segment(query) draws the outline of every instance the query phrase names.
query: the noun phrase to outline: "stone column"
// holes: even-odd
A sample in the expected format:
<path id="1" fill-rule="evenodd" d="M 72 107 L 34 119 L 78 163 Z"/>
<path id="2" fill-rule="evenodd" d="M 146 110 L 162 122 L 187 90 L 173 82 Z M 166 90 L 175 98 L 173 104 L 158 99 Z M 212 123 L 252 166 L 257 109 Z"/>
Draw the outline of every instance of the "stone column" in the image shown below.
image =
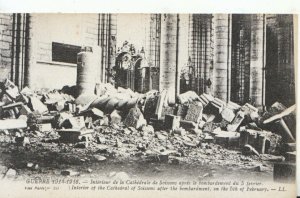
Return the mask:
<path id="1" fill-rule="evenodd" d="M 264 74 L 263 76 L 264 70 L 264 27 L 265 23 L 264 22 L 264 15 L 262 14 L 253 14 L 255 15 L 251 15 L 251 26 L 250 59 L 250 88 L 249 95 L 251 103 L 255 106 L 260 106 L 264 105 L 263 96 L 263 86 L 264 78 L 263 80 Z"/>
<path id="2" fill-rule="evenodd" d="M 34 35 L 35 31 L 35 23 L 34 18 L 35 16 L 31 14 L 26 14 L 26 40 L 25 38 L 26 46 L 25 60 L 24 79 L 24 85 L 29 87 L 33 87 L 33 70 L 36 63 L 35 56 L 36 53 L 34 52 L 35 50 L 36 43 Z"/>
<path id="3" fill-rule="evenodd" d="M 167 90 L 169 94 L 168 95 L 172 97 L 170 98 L 169 96 L 169 101 L 175 101 L 175 97 L 176 91 L 175 92 L 177 76 L 176 78 L 177 58 L 177 35 L 178 31 L 177 30 L 178 16 L 175 14 L 164 14 L 162 15 L 161 24 L 161 41 L 160 64 L 160 82 L 159 89 L 160 91 L 165 90 Z"/>
<path id="4" fill-rule="evenodd" d="M 230 81 L 229 77 L 231 70 L 231 42 L 231 15 L 225 14 L 215 14 L 213 19 L 214 29 L 214 62 L 213 79 L 212 83 L 214 96 L 222 100 L 226 101 L 230 101 Z"/>

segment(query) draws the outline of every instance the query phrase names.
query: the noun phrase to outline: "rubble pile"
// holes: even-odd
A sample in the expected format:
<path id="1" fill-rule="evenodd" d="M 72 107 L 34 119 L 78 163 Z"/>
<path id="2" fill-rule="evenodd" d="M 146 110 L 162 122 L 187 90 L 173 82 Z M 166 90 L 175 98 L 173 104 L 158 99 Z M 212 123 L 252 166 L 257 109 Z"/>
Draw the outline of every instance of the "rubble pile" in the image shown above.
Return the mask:
<path id="1" fill-rule="evenodd" d="M 0 84 L 0 142 L 4 142 L 21 147 L 26 147 L 39 144 L 43 146 L 44 151 L 39 147 L 35 147 L 35 151 L 27 151 L 39 153 L 47 150 L 56 156 L 63 150 L 79 156 L 81 162 L 88 160 L 99 162 L 105 161 L 110 157 L 127 158 L 138 158 L 146 161 L 155 162 L 177 164 L 184 162 L 191 163 L 197 162 L 230 166 L 241 166 L 245 168 L 252 168 L 265 161 L 295 161 L 295 148 L 294 144 L 296 133 L 295 105 L 288 108 L 277 102 L 264 112 L 247 103 L 241 106 L 233 102 L 226 102 L 207 94 L 198 95 L 191 91 L 178 95 L 176 103 L 170 100 L 168 91 L 151 91 L 145 94 L 136 93 L 129 89 L 116 88 L 109 84 L 96 85 L 95 95 L 83 94 L 76 96 L 71 88 L 65 87 L 61 90 L 42 90 L 34 91 L 26 87 L 20 91 L 11 81 L 7 80 Z M 39 155 L 41 159 L 47 159 L 51 165 L 51 156 Z M 64 161 L 71 161 L 67 156 Z"/>

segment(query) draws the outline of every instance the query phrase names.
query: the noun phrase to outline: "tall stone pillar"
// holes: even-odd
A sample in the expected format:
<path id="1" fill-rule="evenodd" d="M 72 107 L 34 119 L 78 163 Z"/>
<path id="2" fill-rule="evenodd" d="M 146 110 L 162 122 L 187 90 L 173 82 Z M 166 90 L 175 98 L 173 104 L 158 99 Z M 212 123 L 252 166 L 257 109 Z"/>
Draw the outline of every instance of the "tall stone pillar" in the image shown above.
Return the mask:
<path id="1" fill-rule="evenodd" d="M 176 89 L 177 78 L 176 74 L 178 65 L 177 62 L 177 51 L 178 29 L 177 25 L 178 21 L 178 15 L 174 14 L 163 14 L 161 20 L 161 40 L 160 63 L 160 80 L 159 91 L 167 90 L 169 94 L 169 101 L 175 101 L 176 93 L 175 89 Z"/>
<path id="2" fill-rule="evenodd" d="M 34 52 L 36 47 L 35 37 L 34 35 L 36 30 L 35 29 L 35 22 L 34 18 L 35 16 L 31 14 L 26 14 L 26 27 L 25 38 L 26 46 L 25 60 L 24 79 L 24 85 L 29 87 L 33 87 L 33 75 L 34 67 L 36 63 L 35 56 L 36 53 Z"/>
<path id="3" fill-rule="evenodd" d="M 111 82 L 112 80 L 112 68 L 115 64 L 116 48 L 117 18 L 116 14 L 99 14 L 98 21 L 98 44 L 101 48 L 101 72 L 100 81 L 103 82 Z"/>
<path id="4" fill-rule="evenodd" d="M 285 104 L 289 106 L 295 104 L 295 79 L 294 72 L 295 74 L 294 63 L 294 31 L 293 26 L 297 26 L 293 22 L 293 15 L 277 15 L 277 29 L 278 35 L 277 39 L 278 43 L 278 80 L 277 85 L 278 83 L 279 96 L 279 100 Z"/>
<path id="5" fill-rule="evenodd" d="M 264 85 L 263 87 L 264 79 L 264 34 L 265 28 L 264 15 L 262 14 L 253 14 L 255 15 L 251 15 L 251 26 L 250 59 L 250 90 L 249 95 L 251 103 L 256 106 L 260 106 L 264 105 Z"/>
<path id="6" fill-rule="evenodd" d="M 149 90 L 153 89 L 158 90 L 159 88 L 159 74 L 160 54 L 160 49 L 161 29 L 161 14 L 149 14 L 149 29 L 147 32 L 148 40 L 148 44 L 146 50 L 147 54 L 147 58 L 149 66 L 149 75 L 150 73 L 149 82 Z"/>
<path id="7" fill-rule="evenodd" d="M 214 62 L 213 79 L 212 83 L 214 96 L 222 100 L 226 101 L 230 101 L 230 84 L 231 62 L 231 15 L 225 14 L 215 14 L 213 19 L 214 29 Z"/>

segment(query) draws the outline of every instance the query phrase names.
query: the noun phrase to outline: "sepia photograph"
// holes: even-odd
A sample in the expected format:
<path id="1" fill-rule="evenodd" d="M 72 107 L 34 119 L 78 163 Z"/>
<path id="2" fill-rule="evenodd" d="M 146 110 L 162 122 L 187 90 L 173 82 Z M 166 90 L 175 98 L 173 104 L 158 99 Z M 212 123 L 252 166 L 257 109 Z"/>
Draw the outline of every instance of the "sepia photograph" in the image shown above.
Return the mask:
<path id="1" fill-rule="evenodd" d="M 278 197 L 296 197 L 296 83 L 298 20 L 298 14 L 266 13 L 74 13 L 0 13 L 0 169 L 1 197 L 34 197 L 41 193 L 39 197 L 103 197 L 115 195 L 140 195 L 164 197 L 187 197 L 192 196 L 211 197 L 216 194 L 226 197 L 268 197 L 274 195 Z"/>

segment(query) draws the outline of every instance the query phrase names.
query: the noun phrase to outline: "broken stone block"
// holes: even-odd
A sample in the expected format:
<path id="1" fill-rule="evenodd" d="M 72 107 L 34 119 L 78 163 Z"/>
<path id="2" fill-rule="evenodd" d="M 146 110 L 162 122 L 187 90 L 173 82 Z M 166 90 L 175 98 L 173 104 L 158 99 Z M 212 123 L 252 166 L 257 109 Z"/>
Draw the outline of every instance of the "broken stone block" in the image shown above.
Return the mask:
<path id="1" fill-rule="evenodd" d="M 184 119 L 187 114 L 188 109 L 188 105 L 186 104 L 179 104 L 177 110 L 177 114 L 176 115 L 181 117 L 182 120 L 184 120 Z"/>
<path id="2" fill-rule="evenodd" d="M 102 126 L 108 126 L 109 124 L 109 118 L 106 116 L 103 117 L 103 118 L 99 120 L 99 125 Z"/>
<path id="3" fill-rule="evenodd" d="M 13 109 L 3 110 L 2 106 L 1 108 L 0 106 L 0 116 L 1 120 L 3 118 L 9 119 L 13 119 L 17 118 L 18 111 L 19 110 L 15 108 Z"/>
<path id="4" fill-rule="evenodd" d="M 203 107 L 204 107 L 210 103 L 210 102 L 214 100 L 214 97 L 210 95 L 206 94 L 202 94 L 200 97 L 200 102 L 202 103 Z"/>
<path id="5" fill-rule="evenodd" d="M 3 111 L 9 110 L 13 110 L 16 114 L 19 113 L 19 108 L 24 104 L 21 102 L 16 102 L 11 104 L 5 105 L 1 107 Z"/>
<path id="6" fill-rule="evenodd" d="M 1 102 L 4 104 L 2 105 L 7 105 L 13 103 L 13 100 L 6 94 L 4 94 L 1 99 Z"/>
<path id="7" fill-rule="evenodd" d="M 172 106 L 164 106 L 162 110 L 161 117 L 162 120 L 164 120 L 166 115 L 171 114 L 171 115 L 175 114 L 175 106 L 170 107 Z"/>
<path id="8" fill-rule="evenodd" d="M 254 167 L 254 171 L 260 172 L 264 172 L 267 171 L 267 168 L 262 165 L 257 165 L 259 166 Z"/>
<path id="9" fill-rule="evenodd" d="M 182 104 L 191 102 L 195 101 L 199 101 L 200 97 L 193 91 L 188 91 L 184 93 L 183 93 L 178 96 L 179 103 Z"/>
<path id="10" fill-rule="evenodd" d="M 67 103 L 67 110 L 72 113 L 75 113 L 76 111 L 76 105 L 72 103 Z"/>
<path id="11" fill-rule="evenodd" d="M 165 90 L 163 90 L 158 97 L 158 99 L 155 111 L 155 115 L 158 120 L 164 119 L 162 117 L 163 107 L 166 106 L 167 106 L 166 101 L 165 102 L 167 95 L 167 91 Z"/>
<path id="12" fill-rule="evenodd" d="M 155 131 L 160 130 L 165 128 L 164 125 L 164 121 L 162 120 L 158 120 L 154 118 L 151 118 L 149 124 L 150 124 L 154 127 Z"/>
<path id="13" fill-rule="evenodd" d="M 65 109 L 65 105 L 66 101 L 57 101 L 59 102 L 55 103 L 55 109 L 58 111 L 63 111 Z"/>
<path id="14" fill-rule="evenodd" d="M 85 123 L 84 118 L 83 116 L 80 116 L 76 117 L 70 117 L 63 122 L 61 126 L 62 127 L 68 129 L 70 128 L 75 129 L 80 129 L 78 130 L 85 128 Z"/>
<path id="15" fill-rule="evenodd" d="M 116 107 L 117 110 L 125 110 L 127 106 L 128 100 L 126 99 L 122 99 L 118 101 L 118 103 Z"/>
<path id="16" fill-rule="evenodd" d="M 186 131 L 185 129 L 181 128 L 177 128 L 173 130 L 174 134 L 179 134 L 177 135 L 185 136 L 187 132 Z"/>
<path id="17" fill-rule="evenodd" d="M 0 130 L 19 129 L 26 128 L 27 128 L 27 124 L 26 120 L 20 119 L 6 119 L 4 120 L 0 120 Z"/>
<path id="18" fill-rule="evenodd" d="M 26 86 L 27 87 L 25 87 L 19 92 L 22 94 L 26 96 L 30 96 L 34 95 L 34 91 L 30 89 L 30 88 Z"/>
<path id="19" fill-rule="evenodd" d="M 282 162 L 280 163 L 275 163 L 274 166 L 273 173 L 273 177 L 274 181 L 279 182 L 290 183 L 294 183 L 296 179 L 296 165 L 295 163 L 287 162 Z"/>
<path id="20" fill-rule="evenodd" d="M 240 146 L 243 147 L 247 144 L 252 145 L 252 146 L 257 145 L 257 138 L 258 136 L 257 131 L 249 129 L 248 129 L 244 131 L 241 131 L 240 134 Z"/>
<path id="21" fill-rule="evenodd" d="M 283 103 L 275 102 L 269 109 L 269 110 L 264 113 L 262 117 L 262 120 L 265 120 L 273 116 L 282 112 L 288 108 L 286 107 L 282 104 Z"/>
<path id="22" fill-rule="evenodd" d="M 52 125 L 55 121 L 55 116 L 58 116 L 56 115 L 47 115 L 37 116 L 33 115 L 36 117 L 36 122 L 39 123 L 52 123 Z"/>
<path id="23" fill-rule="evenodd" d="M 12 99 L 16 99 L 16 98 L 19 94 L 19 90 L 17 86 L 11 81 L 9 79 L 5 79 L 4 83 L 3 81 L 3 86 L 5 90 L 5 91 Z"/>
<path id="24" fill-rule="evenodd" d="M 259 153 L 264 154 L 266 149 L 266 141 L 267 139 L 265 135 L 260 135 L 259 134 L 258 139 L 257 149 Z"/>
<path id="25" fill-rule="evenodd" d="M 221 113 L 222 118 L 228 122 L 231 123 L 233 120 L 235 116 L 234 112 L 230 109 L 228 108 L 224 108 L 222 112 Z"/>
<path id="26" fill-rule="evenodd" d="M 237 132 L 221 131 L 215 135 L 215 139 L 216 143 L 223 146 L 227 148 L 230 147 L 238 147 L 239 143 L 240 134 Z"/>
<path id="27" fill-rule="evenodd" d="M 258 152 L 262 154 L 266 153 L 271 154 L 275 154 L 279 152 L 279 150 L 281 142 L 281 138 L 279 135 L 266 131 L 259 131 L 251 129 L 248 129 L 240 132 L 241 136 L 240 141 L 240 146 L 242 147 L 247 144 L 248 144 L 254 147 Z"/>
<path id="28" fill-rule="evenodd" d="M 95 120 L 101 118 L 105 117 L 104 116 L 104 113 L 100 110 L 96 108 L 90 108 L 92 109 L 88 109 L 80 112 L 79 115 L 88 116 L 88 117 L 92 117 L 94 121 Z"/>
<path id="29" fill-rule="evenodd" d="M 92 108 L 91 111 L 94 116 L 98 118 L 103 118 L 104 117 L 104 113 L 100 110 L 96 108 Z"/>
<path id="30" fill-rule="evenodd" d="M 74 102 L 75 102 L 76 105 L 80 105 L 84 106 L 92 104 L 97 98 L 97 96 L 93 94 L 84 94 L 86 93 L 79 95 Z"/>
<path id="31" fill-rule="evenodd" d="M 258 113 L 258 109 L 255 107 L 247 103 L 243 105 L 240 109 L 240 111 L 243 111 L 245 119 L 247 122 L 258 121 L 259 117 L 260 117 Z"/>
<path id="32" fill-rule="evenodd" d="M 266 154 L 262 154 L 261 153 L 260 158 L 265 161 L 276 162 L 281 162 L 285 161 L 285 158 L 282 156 L 278 156 Z"/>
<path id="33" fill-rule="evenodd" d="M 27 115 L 32 113 L 32 112 L 28 106 L 26 105 L 22 105 L 22 106 L 19 112 L 21 116 L 22 115 Z"/>
<path id="34" fill-rule="evenodd" d="M 207 104 L 203 110 L 203 114 L 210 115 L 215 115 L 215 116 L 220 114 L 223 108 L 211 102 Z"/>
<path id="35" fill-rule="evenodd" d="M 202 129 L 203 129 L 206 122 L 202 120 L 201 120 L 198 125 L 199 128 Z"/>
<path id="36" fill-rule="evenodd" d="M 282 145 L 280 151 L 281 149 L 281 153 L 291 152 L 296 151 L 296 143 L 286 143 Z"/>
<path id="37" fill-rule="evenodd" d="M 203 133 L 204 132 L 212 133 L 216 127 L 215 128 L 214 123 L 210 122 L 206 122 L 204 125 L 202 131 L 203 129 Z"/>
<path id="38" fill-rule="evenodd" d="M 285 156 L 286 161 L 290 162 L 294 162 L 295 164 L 296 160 L 296 151 L 292 151 L 294 152 L 286 152 L 284 156 Z"/>
<path id="39" fill-rule="evenodd" d="M 190 104 L 189 103 L 188 112 L 187 110 L 187 115 L 185 116 L 185 120 L 187 121 L 191 121 L 197 123 L 199 123 L 202 118 L 202 114 L 203 108 L 202 104 L 199 102 L 194 102 Z"/>
<path id="40" fill-rule="evenodd" d="M 217 117 L 213 114 L 207 114 L 203 113 L 203 117 L 202 115 L 204 121 L 206 122 L 210 122 L 215 121 L 213 120 Z"/>
<path id="41" fill-rule="evenodd" d="M 262 121 L 264 122 L 262 123 L 266 125 L 274 123 L 278 124 L 278 128 L 277 126 L 278 131 L 280 131 L 282 136 L 283 136 L 284 141 L 289 142 L 295 142 L 295 138 L 294 137 L 296 134 L 295 126 L 295 122 L 289 127 L 286 123 L 284 119 L 286 117 L 292 116 L 295 117 L 296 105 L 292 105 L 292 106 L 286 109 L 282 112 L 271 117 L 266 120 Z M 296 120 L 294 119 L 293 119 L 294 121 Z"/>
<path id="42" fill-rule="evenodd" d="M 227 104 L 225 102 L 218 98 L 214 98 L 214 100 L 210 101 L 212 103 L 217 106 L 221 108 L 222 108 Z"/>
<path id="43" fill-rule="evenodd" d="M 62 129 L 57 131 L 60 136 L 60 141 L 65 142 L 75 142 L 79 141 L 79 136 L 81 135 L 81 131 L 80 130 L 70 129 Z"/>
<path id="44" fill-rule="evenodd" d="M 113 124 L 119 125 L 121 123 L 122 119 L 121 114 L 120 116 L 119 111 L 115 110 L 110 114 L 110 123 Z"/>
<path id="45" fill-rule="evenodd" d="M 242 112 L 243 110 L 245 114 L 249 114 L 251 112 L 258 112 L 258 109 L 252 105 L 248 103 L 244 104 L 241 108 Z"/>
<path id="46" fill-rule="evenodd" d="M 88 108 L 86 109 L 91 108 L 96 108 L 101 110 L 105 110 L 106 105 L 107 103 L 110 99 L 111 98 L 107 95 L 103 95 L 103 96 L 96 98 L 94 98 L 96 99 L 91 101 L 93 102 L 87 104 L 86 106 L 88 106 Z M 88 104 L 90 104 L 89 106 Z"/>
<path id="47" fill-rule="evenodd" d="M 85 124 L 88 129 L 94 128 L 93 127 L 93 121 L 91 117 L 85 117 Z"/>
<path id="48" fill-rule="evenodd" d="M 43 132 L 47 132 L 52 131 L 52 125 L 50 123 L 46 123 L 44 124 L 37 124 L 36 127 L 38 131 Z"/>
<path id="49" fill-rule="evenodd" d="M 143 118 L 143 116 L 139 108 L 137 107 L 133 107 L 135 108 L 131 108 L 128 113 L 124 121 L 124 125 L 127 127 L 132 127 L 137 128 L 138 123 L 139 119 L 141 122 Z"/>
<path id="50" fill-rule="evenodd" d="M 6 94 L 7 94 L 14 100 L 19 96 L 19 92 L 18 87 L 15 86 L 15 87 L 7 89 L 6 91 L 5 89 Z"/>
<path id="51" fill-rule="evenodd" d="M 280 135 L 267 131 L 256 131 L 258 132 L 258 136 L 264 136 L 266 137 L 265 148 L 265 153 L 272 154 L 278 154 L 282 143 L 282 137 Z"/>
<path id="52" fill-rule="evenodd" d="M 184 128 L 186 130 L 190 130 L 194 129 L 198 127 L 196 123 L 191 121 L 181 120 L 180 123 L 180 127 Z"/>
<path id="53" fill-rule="evenodd" d="M 144 102 L 144 104 L 143 111 L 145 119 L 149 121 L 151 117 L 152 118 L 155 118 L 155 111 L 157 106 L 158 98 L 159 98 L 158 93 L 157 91 L 151 91 L 146 94 L 145 104 Z"/>
<path id="54" fill-rule="evenodd" d="M 168 114 L 168 115 L 165 116 L 165 125 L 166 129 L 170 129 L 172 130 L 176 129 L 180 127 L 180 117 L 178 116 Z"/>
<path id="55" fill-rule="evenodd" d="M 10 170 L 9 168 L 5 175 L 5 178 L 9 178 L 7 179 L 11 178 L 15 178 L 17 174 L 16 170 L 10 168 Z"/>
<path id="56" fill-rule="evenodd" d="M 110 99 L 107 103 L 105 107 L 105 112 L 111 112 L 115 109 L 118 104 L 119 100 L 117 98 L 111 97 L 110 98 Z"/>
<path id="57" fill-rule="evenodd" d="M 45 106 L 38 98 L 31 96 L 33 97 L 29 97 L 30 99 L 30 101 L 28 105 L 31 109 L 33 112 L 34 113 L 39 114 L 43 114 L 47 112 L 48 112 L 48 110 L 47 106 Z"/>
<path id="58" fill-rule="evenodd" d="M 227 126 L 227 130 L 230 131 L 237 131 L 238 128 L 244 119 L 244 113 L 241 111 L 237 112 L 237 113 L 234 119 L 231 123 L 232 124 L 228 124 Z"/>
<path id="59" fill-rule="evenodd" d="M 204 139 L 203 140 L 208 143 L 213 143 L 215 139 L 210 135 L 206 133 L 204 136 Z"/>
<path id="60" fill-rule="evenodd" d="M 137 106 L 138 98 L 130 98 L 127 103 L 126 106 L 125 110 L 128 110 Z"/>
<path id="61" fill-rule="evenodd" d="M 144 118 L 142 113 L 139 117 L 138 121 L 135 128 L 139 130 L 141 130 L 143 126 L 146 126 L 147 124 L 147 122 Z"/>
<path id="62" fill-rule="evenodd" d="M 235 103 L 231 101 L 230 100 L 227 104 L 227 108 L 228 108 L 234 111 L 234 112 L 238 112 L 236 111 L 240 110 L 241 106 L 236 103 Z"/>

